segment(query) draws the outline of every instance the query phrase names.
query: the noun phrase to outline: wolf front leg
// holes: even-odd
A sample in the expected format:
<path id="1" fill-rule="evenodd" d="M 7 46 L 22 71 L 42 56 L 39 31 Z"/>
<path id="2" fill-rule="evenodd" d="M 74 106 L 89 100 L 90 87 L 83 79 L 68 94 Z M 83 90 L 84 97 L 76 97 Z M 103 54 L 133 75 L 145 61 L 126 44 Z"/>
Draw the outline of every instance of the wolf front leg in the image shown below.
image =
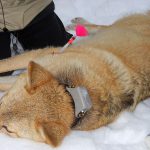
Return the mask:
<path id="1" fill-rule="evenodd" d="M 46 48 L 44 49 L 34 50 L 27 52 L 24 53 L 7 59 L 0 60 L 0 73 L 1 73 L 14 70 L 26 68 L 29 62 L 39 57 L 40 57 L 51 54 L 54 52 L 56 52 L 60 49 L 56 48 L 58 49 L 54 48 Z"/>

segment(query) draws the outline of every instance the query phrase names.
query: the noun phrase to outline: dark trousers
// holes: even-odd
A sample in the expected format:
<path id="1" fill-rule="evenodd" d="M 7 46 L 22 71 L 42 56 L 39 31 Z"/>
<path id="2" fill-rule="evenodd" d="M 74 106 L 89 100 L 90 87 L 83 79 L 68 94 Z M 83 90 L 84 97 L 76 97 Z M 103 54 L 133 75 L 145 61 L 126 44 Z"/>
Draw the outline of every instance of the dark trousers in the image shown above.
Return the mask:
<path id="1" fill-rule="evenodd" d="M 48 46 L 55 46 L 55 47 L 59 46 L 63 46 L 69 40 L 72 35 L 66 32 L 64 27 L 61 21 L 55 13 L 54 10 L 54 4 L 53 2 L 48 6 L 37 16 L 32 20 L 30 24 L 25 27 L 24 29 L 10 32 L 13 33 L 17 38 L 22 45 L 25 50 L 29 50 L 47 47 Z M 0 32 L 0 59 L 3 59 L 11 56 L 10 45 L 10 33 L 9 31 L 5 32 Z"/>

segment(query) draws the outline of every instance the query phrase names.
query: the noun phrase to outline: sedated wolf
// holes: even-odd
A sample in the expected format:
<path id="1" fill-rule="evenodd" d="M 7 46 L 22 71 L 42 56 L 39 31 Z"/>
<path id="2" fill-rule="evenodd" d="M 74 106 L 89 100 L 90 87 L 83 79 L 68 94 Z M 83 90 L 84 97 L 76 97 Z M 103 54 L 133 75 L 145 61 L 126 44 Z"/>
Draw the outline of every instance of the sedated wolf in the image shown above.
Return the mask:
<path id="1" fill-rule="evenodd" d="M 6 94 L 2 97 L 0 105 L 0 131 L 12 136 L 26 138 L 47 143 L 54 146 L 58 146 L 66 135 L 72 130 L 90 130 L 98 128 L 112 122 L 125 110 L 133 110 L 139 102 L 150 96 L 150 13 L 145 14 L 137 14 L 125 17 L 109 26 L 101 26 L 90 24 L 90 23 L 79 18 L 73 20 L 74 23 L 84 23 L 91 33 L 89 37 L 84 40 L 82 40 L 68 48 L 63 53 L 59 53 L 60 48 L 48 48 L 31 51 L 11 58 L 0 61 L 0 72 L 4 72 L 19 69 L 26 68 L 27 70 L 19 76 L 3 77 L 0 78 L 0 90 L 6 90 Z"/>

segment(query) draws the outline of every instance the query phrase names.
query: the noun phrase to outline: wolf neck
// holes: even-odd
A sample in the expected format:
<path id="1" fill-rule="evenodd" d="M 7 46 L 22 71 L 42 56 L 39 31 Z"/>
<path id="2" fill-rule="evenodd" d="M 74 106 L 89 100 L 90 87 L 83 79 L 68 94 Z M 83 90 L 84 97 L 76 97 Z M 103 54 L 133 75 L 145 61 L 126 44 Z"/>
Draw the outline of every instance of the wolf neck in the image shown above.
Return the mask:
<path id="1" fill-rule="evenodd" d="M 71 126 L 71 128 L 75 126 L 82 118 L 86 116 L 86 112 L 91 109 L 92 104 L 90 99 L 88 96 L 88 99 L 84 99 L 84 94 L 86 93 L 82 93 L 86 91 L 88 93 L 86 86 L 85 88 L 84 79 L 84 75 L 83 70 L 80 69 L 80 67 L 73 66 L 71 67 L 68 66 L 67 68 L 63 70 L 59 70 L 59 72 L 57 72 L 55 77 L 59 82 L 61 84 L 65 86 L 66 91 L 71 98 L 71 106 L 74 110 L 74 120 Z"/>
<path id="2" fill-rule="evenodd" d="M 99 118 L 95 119 L 94 114 L 95 113 L 100 112 L 101 114 L 101 106 L 96 104 L 99 104 L 101 100 L 104 101 L 109 102 L 108 98 L 109 99 L 116 98 L 120 100 L 120 98 L 118 98 L 118 95 L 122 96 L 123 92 L 128 94 L 124 96 L 126 100 L 126 98 L 132 89 L 132 87 L 130 87 L 131 77 L 129 72 L 124 63 L 112 53 L 105 51 L 97 51 L 96 56 L 91 54 L 91 57 L 85 55 L 87 54 L 82 54 L 70 57 L 70 53 L 67 53 L 63 55 L 60 55 L 53 57 L 53 61 L 52 61 L 48 64 L 50 64 L 47 68 L 56 78 L 59 82 L 59 83 L 64 85 L 67 86 L 83 86 L 87 88 L 91 97 L 93 104 L 92 110 L 88 112 L 84 118 L 76 125 L 79 126 L 75 129 L 83 129 L 83 130 L 88 128 L 86 124 L 88 124 L 89 128 L 94 128 L 92 129 L 96 128 L 93 122 L 98 122 Z M 117 86 L 114 85 L 119 85 L 121 86 L 119 92 Z M 125 85 L 128 84 L 128 86 Z M 114 92 L 117 91 L 117 93 Z M 113 95 L 111 94 L 114 93 Z"/>

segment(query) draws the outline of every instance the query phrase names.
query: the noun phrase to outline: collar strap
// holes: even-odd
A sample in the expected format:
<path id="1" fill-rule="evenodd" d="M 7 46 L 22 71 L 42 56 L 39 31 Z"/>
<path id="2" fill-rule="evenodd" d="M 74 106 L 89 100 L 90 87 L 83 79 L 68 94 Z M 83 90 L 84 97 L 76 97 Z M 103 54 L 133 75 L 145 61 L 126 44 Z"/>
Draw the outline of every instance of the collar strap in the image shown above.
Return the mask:
<path id="1" fill-rule="evenodd" d="M 84 87 L 79 86 L 77 87 L 74 88 L 74 87 L 69 88 L 71 87 L 66 87 L 66 89 L 72 97 L 73 100 L 75 105 L 75 117 L 79 119 L 84 117 L 87 111 L 89 111 L 91 109 L 92 105 L 91 99 L 86 88 Z"/>

